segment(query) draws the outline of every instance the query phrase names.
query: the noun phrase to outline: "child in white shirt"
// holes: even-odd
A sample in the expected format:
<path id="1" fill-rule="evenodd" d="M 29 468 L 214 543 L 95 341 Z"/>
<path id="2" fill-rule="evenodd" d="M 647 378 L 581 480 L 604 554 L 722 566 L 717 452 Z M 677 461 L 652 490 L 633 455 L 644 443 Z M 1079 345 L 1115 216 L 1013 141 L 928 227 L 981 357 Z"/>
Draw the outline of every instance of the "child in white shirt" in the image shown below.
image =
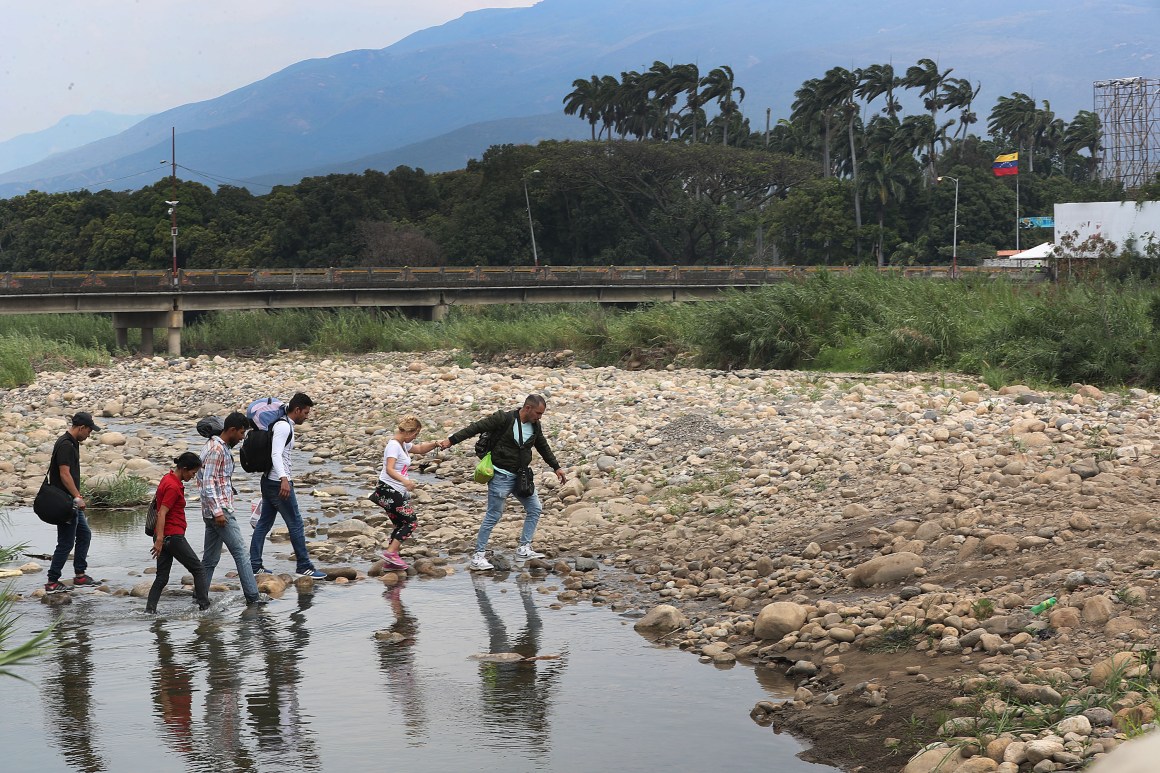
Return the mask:
<path id="1" fill-rule="evenodd" d="M 394 526 L 388 546 L 383 552 L 384 561 L 383 569 L 405 572 L 409 565 L 398 555 L 402 542 L 412 535 L 418 521 L 412 507 L 407 503 L 416 484 L 407 475 L 411 462 L 411 453 L 424 454 L 439 447 L 438 442 L 413 443 L 423 426 L 415 416 L 408 416 L 400 420 L 393 438 L 388 442 L 383 454 L 383 464 L 376 489 L 369 498 L 385 510 Z"/>

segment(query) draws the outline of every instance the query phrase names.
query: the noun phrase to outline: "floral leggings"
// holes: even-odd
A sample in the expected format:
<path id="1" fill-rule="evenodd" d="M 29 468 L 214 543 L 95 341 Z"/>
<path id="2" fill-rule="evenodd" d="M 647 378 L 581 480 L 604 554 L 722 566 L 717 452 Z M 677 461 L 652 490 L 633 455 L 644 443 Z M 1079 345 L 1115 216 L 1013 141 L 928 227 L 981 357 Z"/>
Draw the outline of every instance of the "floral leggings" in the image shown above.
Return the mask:
<path id="1" fill-rule="evenodd" d="M 390 538 L 402 542 L 412 535 L 417 525 L 417 520 L 412 507 L 406 504 L 409 497 L 384 482 L 379 481 L 375 490 L 369 497 L 374 503 L 384 508 L 394 527 Z"/>

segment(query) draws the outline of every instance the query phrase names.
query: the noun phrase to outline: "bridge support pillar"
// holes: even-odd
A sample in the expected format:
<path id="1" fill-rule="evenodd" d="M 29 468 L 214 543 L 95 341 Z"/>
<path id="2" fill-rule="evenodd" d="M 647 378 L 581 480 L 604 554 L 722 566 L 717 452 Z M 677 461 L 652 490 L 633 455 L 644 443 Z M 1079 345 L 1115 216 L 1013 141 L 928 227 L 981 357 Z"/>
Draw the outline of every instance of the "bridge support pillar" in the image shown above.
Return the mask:
<path id="1" fill-rule="evenodd" d="M 449 312 L 449 305 L 441 303 L 430 306 L 410 306 L 400 307 L 400 310 L 406 317 L 423 321 L 440 321 L 446 318 Z"/>
<path id="2" fill-rule="evenodd" d="M 183 327 L 183 312 L 179 310 L 162 312 L 114 312 L 112 321 L 115 333 L 116 345 L 120 348 L 128 348 L 128 328 L 139 328 L 141 332 L 141 340 L 139 354 L 145 357 L 152 357 L 154 353 L 153 330 L 159 327 L 168 329 L 168 353 L 172 356 L 181 356 L 181 331 Z"/>

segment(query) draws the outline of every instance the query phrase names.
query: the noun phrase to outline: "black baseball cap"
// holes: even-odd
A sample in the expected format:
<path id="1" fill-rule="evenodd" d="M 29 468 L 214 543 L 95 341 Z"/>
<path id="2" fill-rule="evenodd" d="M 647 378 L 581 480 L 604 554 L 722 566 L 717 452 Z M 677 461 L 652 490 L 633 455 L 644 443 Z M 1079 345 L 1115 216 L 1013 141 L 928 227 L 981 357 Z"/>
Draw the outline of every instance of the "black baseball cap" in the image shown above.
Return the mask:
<path id="1" fill-rule="evenodd" d="M 83 411 L 73 414 L 72 421 L 72 426 L 84 426 L 89 428 L 93 431 L 100 431 L 101 428 L 95 423 L 91 413 Z"/>

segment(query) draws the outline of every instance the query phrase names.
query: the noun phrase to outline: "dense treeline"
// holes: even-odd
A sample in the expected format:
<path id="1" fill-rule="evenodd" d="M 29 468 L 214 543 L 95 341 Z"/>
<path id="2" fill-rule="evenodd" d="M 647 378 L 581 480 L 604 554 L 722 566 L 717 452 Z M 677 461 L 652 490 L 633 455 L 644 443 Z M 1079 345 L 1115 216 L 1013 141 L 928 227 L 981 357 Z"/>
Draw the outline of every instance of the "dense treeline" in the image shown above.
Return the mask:
<path id="1" fill-rule="evenodd" d="M 392 171 L 310 178 L 256 197 L 243 187 L 221 186 L 216 191 L 191 180 L 163 181 L 134 192 L 31 193 L 0 202 L 0 270 L 89 270 L 168 268 L 172 261 L 166 199 L 178 198 L 178 264 L 190 268 L 528 264 L 533 261 L 529 207 L 540 263 L 568 265 L 674 263 L 908 264 L 948 262 L 951 248 L 955 185 L 937 183 L 939 176 L 959 179 L 959 260 L 968 263 L 1015 245 L 1015 186 L 991 175 L 991 162 L 998 153 L 1020 152 L 1021 213 L 1050 215 L 1055 202 L 1121 199 L 1124 191 L 1094 179 L 1101 136 L 1097 116 L 1083 110 L 1068 123 L 1024 94 L 1000 97 L 988 117 L 986 138 L 973 133 L 979 88 L 926 59 L 898 73 L 888 64 L 852 70 L 836 67 L 797 89 L 791 115 L 757 132 L 740 109 L 746 95 L 726 65 L 701 74 L 696 65 L 655 63 L 647 72 L 578 79 L 563 100 L 564 111 L 591 123 L 592 141 L 494 147 L 461 170 L 436 175 L 402 166 Z M 902 99 L 908 91 L 923 107 L 919 114 L 906 115 Z M 1051 237 L 1043 231 L 1025 234 L 1024 247 Z M 1137 196 L 1160 195 L 1160 183 Z"/>

